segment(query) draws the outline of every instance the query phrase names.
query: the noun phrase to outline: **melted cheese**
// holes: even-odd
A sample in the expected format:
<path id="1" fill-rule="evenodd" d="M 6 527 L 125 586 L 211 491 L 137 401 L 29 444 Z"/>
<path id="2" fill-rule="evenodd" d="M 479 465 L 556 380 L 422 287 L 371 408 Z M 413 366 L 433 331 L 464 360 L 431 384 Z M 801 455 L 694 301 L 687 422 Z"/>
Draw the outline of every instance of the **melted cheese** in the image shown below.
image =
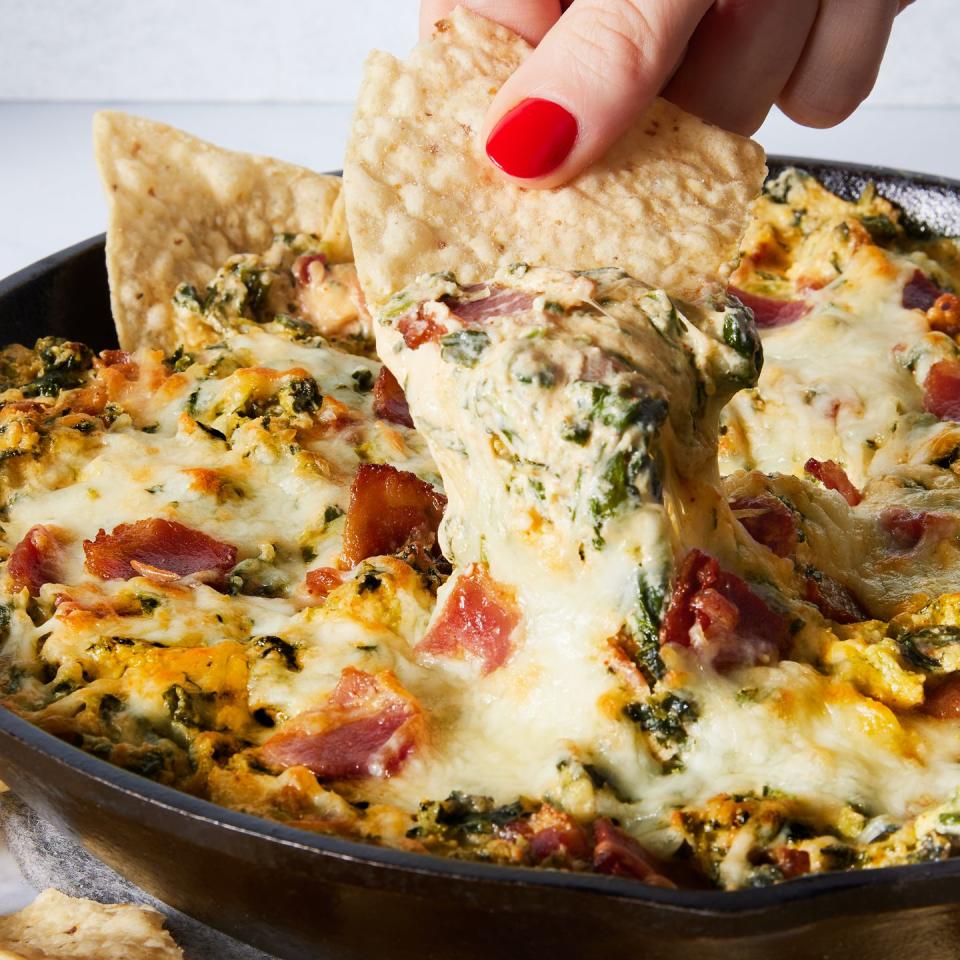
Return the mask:
<path id="1" fill-rule="evenodd" d="M 764 369 L 755 384 L 753 342 L 741 308 L 715 293 L 698 305 L 679 305 L 614 270 L 581 274 L 514 267 L 494 281 L 516 299 L 495 322 L 463 322 L 456 309 L 485 295 L 444 275 L 424 278 L 389 304 L 377 330 L 378 351 L 406 391 L 417 431 L 374 418 L 369 390 L 379 363 L 332 347 L 272 317 L 292 292 L 290 241 L 226 265 L 205 301 L 178 294 L 181 325 L 224 340 L 174 364 L 144 350 L 137 378 L 107 377 L 117 409 L 108 429 L 82 434 L 65 427 L 48 437 L 27 417 L 4 410 L 0 444 L 9 452 L 3 542 L 9 551 L 36 523 L 56 526 L 64 543 L 63 584 L 47 584 L 38 599 L 7 596 L 10 619 L 2 658 L 9 703 L 51 731 L 83 737 L 86 747 L 234 806 L 404 843 L 418 805 L 459 791 L 511 804 L 519 797 L 546 799 L 583 821 L 609 814 L 665 854 L 681 842 L 674 809 L 708 815 L 718 794 L 749 795 L 758 805 L 782 793 L 816 811 L 821 829 L 870 846 L 869 862 L 903 862 L 940 829 L 936 806 L 960 786 L 960 729 L 915 712 L 932 685 L 957 668 L 945 653 L 934 670 L 905 656 L 902 632 L 957 627 L 956 598 L 924 603 L 955 588 L 956 536 L 895 551 L 877 518 L 890 506 L 959 516 L 955 472 L 943 464 L 960 445 L 960 427 L 923 413 L 922 385 L 933 362 L 958 355 L 954 341 L 900 302 L 904 285 L 919 265 L 946 286 L 948 271 L 918 249 L 880 249 L 859 220 L 895 215 L 874 196 L 852 206 L 789 176 L 763 204 L 736 281 L 760 296 L 803 297 L 809 309 L 795 324 L 763 331 Z M 615 643 L 667 596 L 679 561 L 693 547 L 706 549 L 795 625 L 790 660 L 720 673 L 680 646 L 663 648 L 664 676 L 646 678 L 621 660 Z M 294 717 L 323 707 L 348 666 L 374 674 L 389 670 L 425 711 L 427 735 L 394 776 L 336 785 L 342 795 L 372 805 L 365 816 L 299 766 L 275 776 L 256 769 L 256 747 Z M 321 602 L 301 587 L 309 568 L 338 566 L 350 485 L 362 462 L 389 463 L 443 486 L 449 501 L 439 540 L 455 571 L 443 586 L 395 557 L 369 557 Z M 196 585 L 100 580 L 85 569 L 82 541 L 146 516 L 172 518 L 238 547 L 237 596 Z M 478 562 L 515 598 L 521 614 L 506 663 L 487 674 L 470 658 L 416 652 L 465 572 Z M 776 557 L 732 518 L 728 498 L 776 496 L 796 516 L 802 538 L 791 557 Z M 851 587 L 878 619 L 843 627 L 826 622 L 804 598 L 803 583 L 810 566 Z M 353 321 L 347 270 L 302 294 L 333 328 Z M 751 882 L 758 833 L 733 834 L 714 876 L 726 887 Z M 803 475 L 809 457 L 837 460 L 867 496 L 856 508 Z M 630 713 L 678 697 L 684 711 L 661 740 Z M 402 322 L 411 315 L 444 328 L 441 340 L 408 347 Z M 927 810 L 881 847 L 873 843 L 877 823 L 903 821 Z M 250 318 L 251 270 L 270 290 Z M 815 869 L 831 865 L 820 836 L 807 845 Z M 840 825 L 871 817 L 861 834 Z"/>

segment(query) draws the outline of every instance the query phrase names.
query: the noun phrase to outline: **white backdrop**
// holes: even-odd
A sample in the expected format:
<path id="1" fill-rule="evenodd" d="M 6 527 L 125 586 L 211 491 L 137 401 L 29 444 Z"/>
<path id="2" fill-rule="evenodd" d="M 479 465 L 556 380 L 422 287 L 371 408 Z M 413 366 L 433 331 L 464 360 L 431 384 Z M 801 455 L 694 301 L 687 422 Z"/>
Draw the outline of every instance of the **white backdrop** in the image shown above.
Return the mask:
<path id="1" fill-rule="evenodd" d="M 403 55 L 416 40 L 417 0 L 0 0 L 0 100 L 343 102 L 353 100 L 363 56 L 374 45 Z M 960 103 L 960 0 L 918 0 L 900 16 L 872 104 L 937 105 Z"/>

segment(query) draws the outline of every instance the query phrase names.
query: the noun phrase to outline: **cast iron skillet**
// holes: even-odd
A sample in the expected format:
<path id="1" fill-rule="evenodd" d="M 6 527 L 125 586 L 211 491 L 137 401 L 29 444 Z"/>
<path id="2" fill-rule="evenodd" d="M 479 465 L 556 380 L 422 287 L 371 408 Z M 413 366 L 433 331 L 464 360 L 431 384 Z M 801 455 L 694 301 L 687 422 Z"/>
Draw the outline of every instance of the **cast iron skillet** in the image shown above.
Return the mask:
<path id="1" fill-rule="evenodd" d="M 0 777 L 40 813 L 77 837 L 87 849 L 155 896 L 186 913 L 287 960 L 334 957 L 338 960 L 478 960 L 482 958 L 696 958 L 700 960 L 842 958 L 884 960 L 919 954 L 927 960 L 955 960 L 960 947 L 960 860 L 880 870 L 817 875 L 774 887 L 734 892 L 662 890 L 620 878 L 462 862 L 402 852 L 308 832 L 221 808 L 112 766 L 65 743 L 0 709 Z M 28 342 L 45 333 L 81 339 L 100 349 L 114 345 L 101 235 L 64 250 L 0 282 L 0 342 Z M 855 197 L 869 179 L 906 210 L 913 227 L 960 235 L 960 183 L 888 170 L 777 157 L 770 165 L 774 173 L 791 163 L 806 169 L 840 195 Z"/>

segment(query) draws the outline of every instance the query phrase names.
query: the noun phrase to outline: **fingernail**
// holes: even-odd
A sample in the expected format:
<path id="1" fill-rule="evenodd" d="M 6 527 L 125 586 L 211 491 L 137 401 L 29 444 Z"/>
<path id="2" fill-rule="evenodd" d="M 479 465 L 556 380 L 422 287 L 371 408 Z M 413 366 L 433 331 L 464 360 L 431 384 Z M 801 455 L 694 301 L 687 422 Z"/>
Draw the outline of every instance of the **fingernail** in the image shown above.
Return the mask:
<path id="1" fill-rule="evenodd" d="M 504 115 L 493 129 L 486 143 L 486 152 L 491 161 L 506 173 L 517 178 L 532 179 L 543 177 L 558 168 L 570 153 L 578 134 L 578 125 L 574 115 L 557 103 L 542 98 L 529 98 L 520 102 Z"/>

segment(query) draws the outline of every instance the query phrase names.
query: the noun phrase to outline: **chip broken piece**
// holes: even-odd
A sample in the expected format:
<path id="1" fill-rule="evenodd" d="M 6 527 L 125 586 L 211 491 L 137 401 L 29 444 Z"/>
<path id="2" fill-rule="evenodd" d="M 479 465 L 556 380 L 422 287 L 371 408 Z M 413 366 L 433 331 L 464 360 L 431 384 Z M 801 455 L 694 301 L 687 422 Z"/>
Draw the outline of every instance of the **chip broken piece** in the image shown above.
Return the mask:
<path id="1" fill-rule="evenodd" d="M 0 957 L 21 960 L 130 960 L 182 960 L 183 954 L 163 925 L 163 916 L 154 909 L 135 904 L 104 904 L 86 899 L 70 897 L 53 888 L 44 891 L 28 906 L 16 913 L 0 917 Z"/>

